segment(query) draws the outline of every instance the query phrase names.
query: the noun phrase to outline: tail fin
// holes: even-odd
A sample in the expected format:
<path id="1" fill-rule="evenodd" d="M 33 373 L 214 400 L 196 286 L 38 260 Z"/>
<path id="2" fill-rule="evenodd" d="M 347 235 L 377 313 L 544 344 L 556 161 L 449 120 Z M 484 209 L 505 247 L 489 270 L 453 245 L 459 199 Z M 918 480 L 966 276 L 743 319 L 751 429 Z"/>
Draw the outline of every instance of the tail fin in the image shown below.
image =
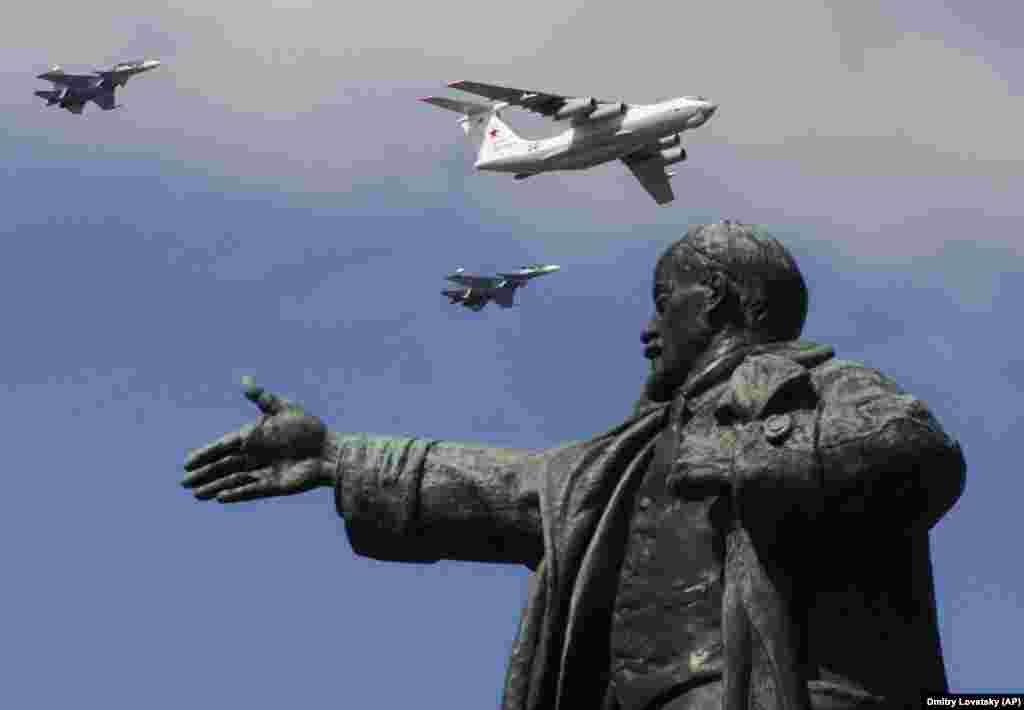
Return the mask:
<path id="1" fill-rule="evenodd" d="M 500 119 L 499 111 L 508 104 L 489 104 L 437 97 L 427 97 L 420 100 L 436 106 L 464 114 L 459 123 L 477 151 L 477 165 L 504 155 L 525 142 L 505 123 Z"/>

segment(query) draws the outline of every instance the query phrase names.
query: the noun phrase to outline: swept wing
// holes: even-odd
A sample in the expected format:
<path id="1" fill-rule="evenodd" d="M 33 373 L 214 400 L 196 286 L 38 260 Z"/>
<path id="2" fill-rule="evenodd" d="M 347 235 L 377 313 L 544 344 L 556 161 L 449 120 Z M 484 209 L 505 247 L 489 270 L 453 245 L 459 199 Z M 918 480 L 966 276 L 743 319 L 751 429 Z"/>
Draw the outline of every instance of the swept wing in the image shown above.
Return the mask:
<path id="1" fill-rule="evenodd" d="M 485 113 L 492 110 L 492 105 L 478 102 L 458 100 L 444 97 L 424 97 L 420 99 L 427 103 L 443 108 L 470 116 L 480 113 Z"/>
<path id="2" fill-rule="evenodd" d="M 666 205 L 674 200 L 674 195 L 664 163 L 645 154 L 634 154 L 621 159 L 625 164 L 659 205 Z"/>
<path id="3" fill-rule="evenodd" d="M 449 84 L 449 87 L 476 94 L 496 101 L 503 102 L 553 118 L 561 109 L 578 98 L 542 92 L 505 87 L 470 81 L 457 81 Z M 592 100 L 597 104 L 608 104 L 613 102 L 596 99 Z"/>
<path id="4" fill-rule="evenodd" d="M 101 78 L 93 74 L 84 75 L 82 74 L 69 74 L 59 71 L 50 71 L 39 75 L 38 74 L 37 78 L 49 81 L 55 84 L 77 89 L 86 89 L 95 87 L 100 83 Z"/>
<path id="5" fill-rule="evenodd" d="M 456 273 L 445 277 L 447 280 L 473 288 L 481 289 L 498 288 L 504 280 L 499 278 L 460 273 Z"/>

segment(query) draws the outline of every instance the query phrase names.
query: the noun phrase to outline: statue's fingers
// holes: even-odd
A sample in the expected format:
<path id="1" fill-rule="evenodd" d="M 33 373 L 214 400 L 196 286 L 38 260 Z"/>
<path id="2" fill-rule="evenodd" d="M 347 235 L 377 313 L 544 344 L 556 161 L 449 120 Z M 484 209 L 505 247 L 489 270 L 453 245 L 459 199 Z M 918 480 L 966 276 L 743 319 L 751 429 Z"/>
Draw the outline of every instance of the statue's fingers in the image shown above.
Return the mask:
<path id="1" fill-rule="evenodd" d="M 245 396 L 258 407 L 263 414 L 271 416 L 284 411 L 290 406 L 288 401 L 273 394 L 256 385 L 254 381 L 250 376 L 243 379 L 243 384 L 245 388 Z"/>
<path id="2" fill-rule="evenodd" d="M 191 472 L 181 481 L 182 487 L 193 488 L 203 486 L 226 476 L 253 468 L 253 464 L 248 456 L 239 454 L 230 455 Z"/>
<path id="3" fill-rule="evenodd" d="M 217 500 L 222 503 L 232 503 L 248 501 L 280 495 L 281 492 L 276 482 L 272 480 L 260 479 L 252 483 L 230 490 L 220 492 L 217 496 Z M 254 472 L 254 477 L 258 476 L 260 472 Z M 269 473 L 271 469 L 264 469 Z"/>
<path id="4" fill-rule="evenodd" d="M 198 487 L 194 492 L 195 499 L 204 500 L 208 500 L 223 491 L 242 487 L 254 481 L 254 477 L 250 473 L 244 472 L 239 472 L 225 476 L 205 485 Z"/>
<path id="5" fill-rule="evenodd" d="M 185 460 L 184 467 L 185 471 L 191 471 L 207 465 L 229 455 L 240 452 L 245 438 L 254 430 L 254 425 L 250 424 L 238 431 L 227 434 L 214 442 L 190 453 Z"/>

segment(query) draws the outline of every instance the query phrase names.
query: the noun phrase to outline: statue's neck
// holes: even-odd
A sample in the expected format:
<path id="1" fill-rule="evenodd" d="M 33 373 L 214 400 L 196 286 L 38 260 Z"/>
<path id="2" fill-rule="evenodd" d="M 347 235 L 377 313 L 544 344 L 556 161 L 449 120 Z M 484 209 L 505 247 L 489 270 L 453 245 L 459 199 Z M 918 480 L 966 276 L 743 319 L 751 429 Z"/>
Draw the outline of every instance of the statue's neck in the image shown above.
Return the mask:
<path id="1" fill-rule="evenodd" d="M 726 330 L 714 336 L 705 352 L 696 360 L 681 390 L 685 394 L 689 395 L 706 388 L 729 376 L 745 355 L 760 341 L 749 333 L 744 331 Z"/>

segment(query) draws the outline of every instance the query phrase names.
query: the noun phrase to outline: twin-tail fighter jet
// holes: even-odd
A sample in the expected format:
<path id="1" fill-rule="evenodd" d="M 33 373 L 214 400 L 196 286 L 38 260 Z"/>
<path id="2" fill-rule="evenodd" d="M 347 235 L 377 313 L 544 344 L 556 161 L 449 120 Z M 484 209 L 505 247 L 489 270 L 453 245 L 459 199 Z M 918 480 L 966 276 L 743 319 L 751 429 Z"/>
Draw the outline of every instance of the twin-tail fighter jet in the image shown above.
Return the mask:
<path id="1" fill-rule="evenodd" d="M 555 272 L 561 270 L 559 265 L 538 265 L 525 266 L 517 271 L 509 273 L 499 273 L 495 276 L 483 276 L 467 274 L 461 267 L 445 279 L 466 287 L 459 289 L 442 290 L 441 294 L 450 298 L 450 304 L 460 304 L 475 311 L 480 311 L 488 302 L 493 301 L 503 308 L 511 308 L 514 304 L 514 294 L 516 289 L 527 285 L 530 280 L 538 276 Z"/>
<path id="2" fill-rule="evenodd" d="M 115 89 L 124 86 L 132 76 L 154 69 L 162 64 L 157 60 L 144 60 L 140 61 L 119 63 L 107 69 L 98 69 L 88 74 L 67 74 L 58 65 L 36 77 L 53 83 L 52 90 L 34 91 L 35 95 L 46 100 L 48 106 L 57 105 L 77 115 L 82 114 L 85 104 L 91 100 L 102 109 L 107 111 L 120 107 L 115 102 Z"/>
<path id="3" fill-rule="evenodd" d="M 630 105 L 587 97 L 573 97 L 497 86 L 469 81 L 456 81 L 448 86 L 491 99 L 489 103 L 428 96 L 421 101 L 463 114 L 460 124 L 478 151 L 474 166 L 478 170 L 512 173 L 516 179 L 523 179 L 543 172 L 584 169 L 616 159 L 622 160 L 660 206 L 670 203 L 675 197 L 668 179 L 674 175 L 665 169 L 669 166 L 687 158 L 680 135 L 684 131 L 700 127 L 715 113 L 717 105 L 703 96 L 688 96 L 648 105 Z M 561 134 L 542 140 L 522 139 L 500 119 L 500 110 L 510 106 L 524 108 L 559 121 L 568 120 L 570 127 Z"/>

